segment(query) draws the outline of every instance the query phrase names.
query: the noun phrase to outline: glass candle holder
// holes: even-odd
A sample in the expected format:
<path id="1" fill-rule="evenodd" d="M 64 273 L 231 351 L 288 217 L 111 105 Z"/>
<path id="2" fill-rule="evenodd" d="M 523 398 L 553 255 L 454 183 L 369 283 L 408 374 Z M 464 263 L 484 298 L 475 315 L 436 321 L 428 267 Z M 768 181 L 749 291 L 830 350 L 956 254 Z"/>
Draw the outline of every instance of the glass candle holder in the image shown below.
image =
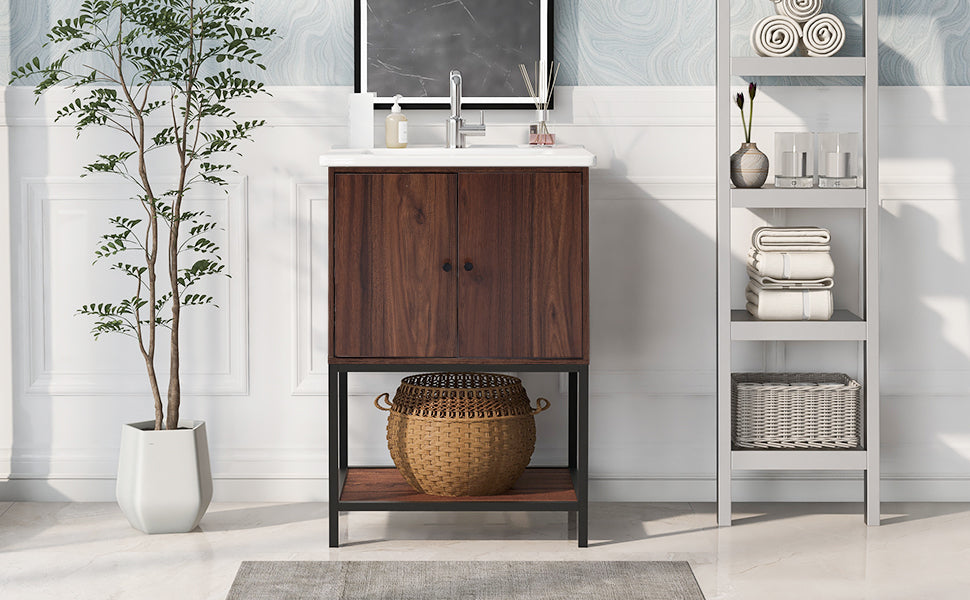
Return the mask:
<path id="1" fill-rule="evenodd" d="M 819 188 L 855 188 L 860 186 L 861 158 L 859 150 L 860 135 L 856 133 L 844 133 L 827 132 L 819 134 Z"/>
<path id="2" fill-rule="evenodd" d="M 777 132 L 775 136 L 775 188 L 808 188 L 813 186 L 814 180 L 813 134 L 805 132 Z"/>

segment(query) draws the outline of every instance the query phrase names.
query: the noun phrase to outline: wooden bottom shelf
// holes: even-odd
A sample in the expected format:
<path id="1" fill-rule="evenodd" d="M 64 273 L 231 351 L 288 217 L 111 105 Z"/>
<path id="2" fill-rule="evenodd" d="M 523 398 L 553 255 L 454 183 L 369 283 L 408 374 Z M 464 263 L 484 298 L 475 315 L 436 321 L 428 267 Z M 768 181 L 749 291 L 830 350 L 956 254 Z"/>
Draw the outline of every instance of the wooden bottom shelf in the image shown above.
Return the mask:
<path id="1" fill-rule="evenodd" d="M 512 488 L 503 494 L 488 496 L 450 497 L 422 494 L 414 490 L 395 468 L 375 468 L 360 467 L 348 469 L 340 503 L 372 502 L 377 503 L 461 503 L 497 504 L 513 502 L 558 503 L 565 505 L 578 503 L 574 486 L 569 468 L 529 468 Z"/>

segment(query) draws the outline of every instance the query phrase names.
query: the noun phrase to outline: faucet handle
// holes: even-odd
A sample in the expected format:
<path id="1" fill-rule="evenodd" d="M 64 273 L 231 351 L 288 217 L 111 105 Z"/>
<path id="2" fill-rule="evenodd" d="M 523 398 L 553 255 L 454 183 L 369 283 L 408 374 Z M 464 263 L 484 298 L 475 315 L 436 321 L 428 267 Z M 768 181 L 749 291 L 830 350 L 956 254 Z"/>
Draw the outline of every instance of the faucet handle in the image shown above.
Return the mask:
<path id="1" fill-rule="evenodd" d="M 481 110 L 480 113 L 480 124 L 483 128 L 485 125 L 485 110 Z"/>

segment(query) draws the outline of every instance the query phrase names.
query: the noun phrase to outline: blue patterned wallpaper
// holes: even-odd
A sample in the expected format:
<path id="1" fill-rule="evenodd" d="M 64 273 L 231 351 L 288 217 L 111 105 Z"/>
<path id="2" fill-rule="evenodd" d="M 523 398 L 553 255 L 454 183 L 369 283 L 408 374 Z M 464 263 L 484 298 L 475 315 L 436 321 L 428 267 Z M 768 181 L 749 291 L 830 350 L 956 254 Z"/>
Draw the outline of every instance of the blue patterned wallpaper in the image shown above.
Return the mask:
<path id="1" fill-rule="evenodd" d="M 556 56 L 563 63 L 560 85 L 711 85 L 714 81 L 714 0 L 555 0 Z M 882 85 L 970 85 L 970 0 L 884 0 L 880 1 L 881 79 Z M 353 85 L 353 0 L 254 0 L 256 21 L 278 28 L 282 37 L 266 51 L 264 81 L 273 85 Z M 6 71 L 43 52 L 40 46 L 52 21 L 72 13 L 80 0 L 10 0 L 0 7 L 0 66 Z M 771 0 L 735 0 L 732 17 L 738 24 L 732 36 L 741 54 L 749 51 L 746 40 L 751 26 L 762 16 L 773 13 Z M 841 55 L 860 54 L 862 0 L 826 0 L 826 10 L 840 16 L 847 23 L 847 41 Z"/>

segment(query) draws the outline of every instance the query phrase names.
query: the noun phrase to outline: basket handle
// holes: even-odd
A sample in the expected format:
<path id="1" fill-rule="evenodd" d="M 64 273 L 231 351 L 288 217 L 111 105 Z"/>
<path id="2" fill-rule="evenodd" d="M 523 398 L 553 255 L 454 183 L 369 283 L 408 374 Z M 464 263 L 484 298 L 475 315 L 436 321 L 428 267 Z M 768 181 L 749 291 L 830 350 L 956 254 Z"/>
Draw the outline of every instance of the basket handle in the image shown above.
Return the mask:
<path id="1" fill-rule="evenodd" d="M 537 398 L 536 402 L 537 406 L 533 410 L 531 414 L 535 415 L 542 412 L 546 410 L 551 406 L 551 402 L 545 398 Z"/>
<path id="2" fill-rule="evenodd" d="M 389 393 L 383 393 L 377 397 L 374 402 L 375 407 L 383 411 L 390 411 L 393 405 L 389 398 Z M 381 406 L 380 402 L 383 397 L 387 403 L 387 408 Z"/>

